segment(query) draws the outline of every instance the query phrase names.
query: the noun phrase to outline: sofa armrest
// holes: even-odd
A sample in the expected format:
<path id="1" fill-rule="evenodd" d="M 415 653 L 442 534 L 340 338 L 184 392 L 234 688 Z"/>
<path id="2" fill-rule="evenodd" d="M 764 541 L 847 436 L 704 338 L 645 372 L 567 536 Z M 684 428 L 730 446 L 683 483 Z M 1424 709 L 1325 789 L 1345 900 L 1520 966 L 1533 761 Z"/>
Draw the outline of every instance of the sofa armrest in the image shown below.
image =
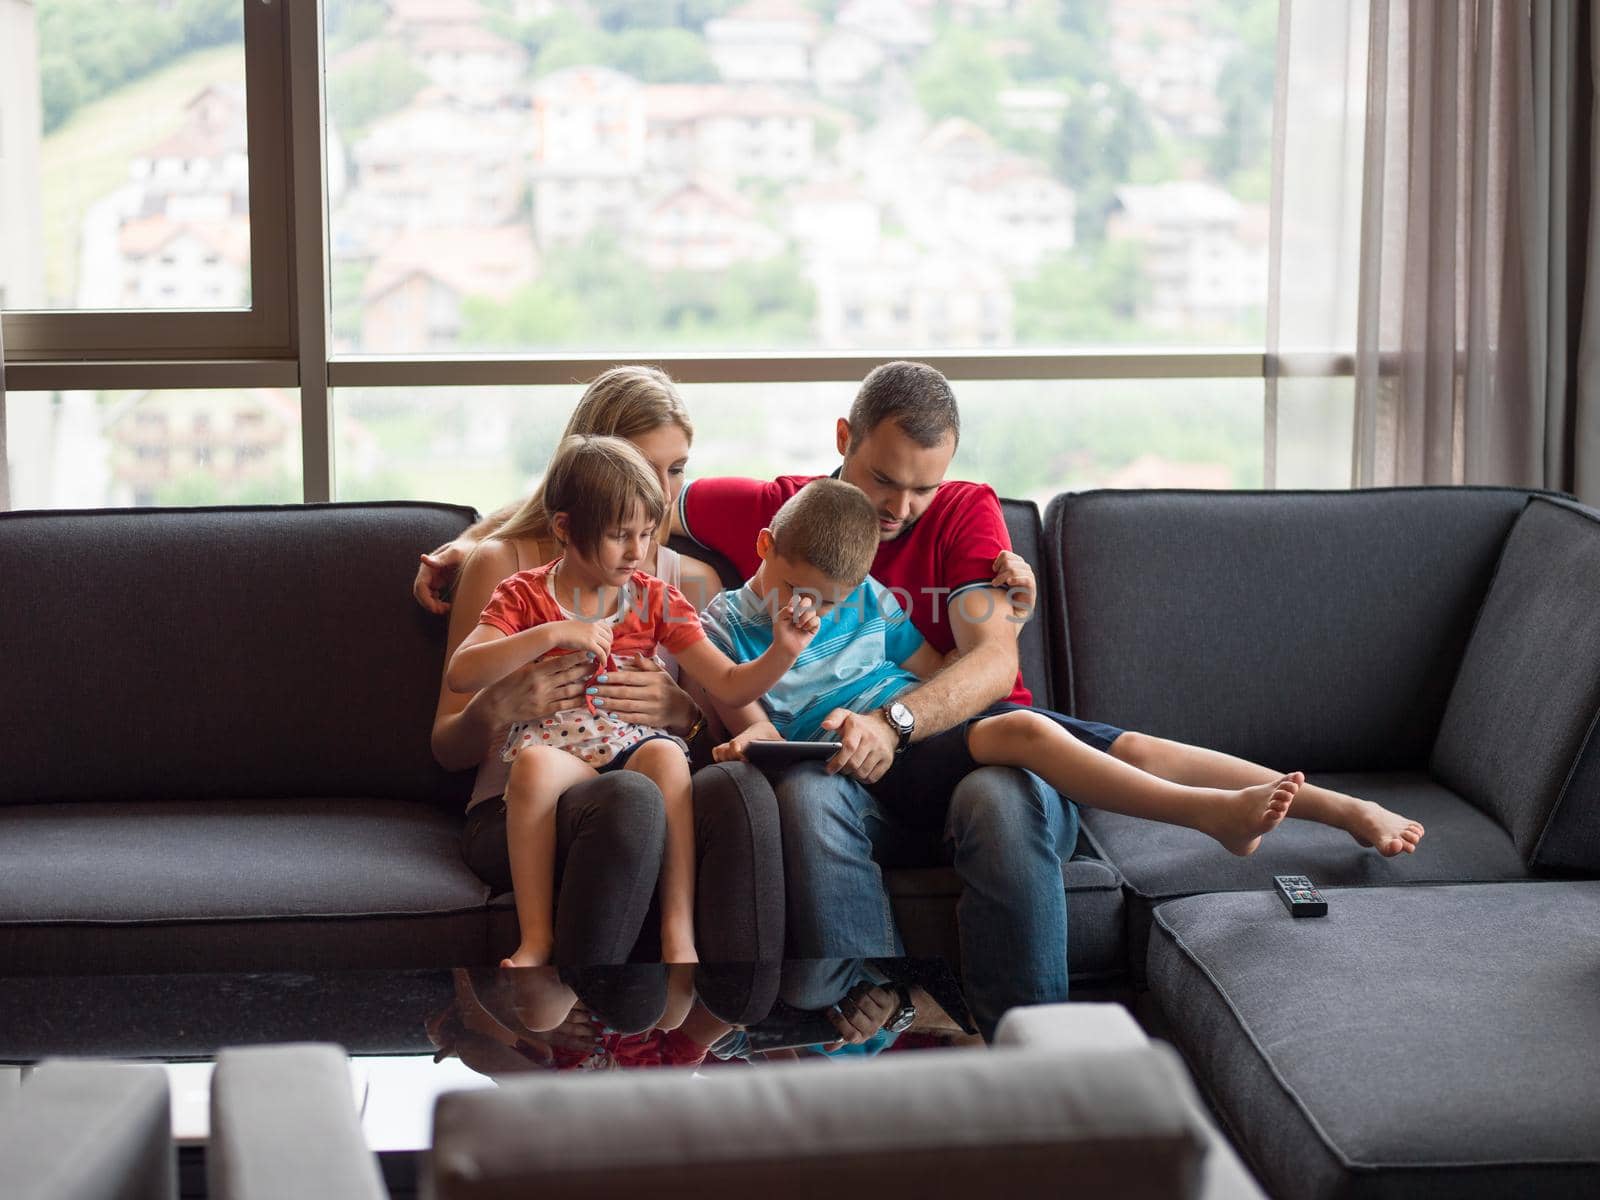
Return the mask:
<path id="1" fill-rule="evenodd" d="M 210 1141 L 206 1156 L 208 1191 L 213 1200 L 279 1200 L 304 1196 L 337 1196 L 347 1200 L 387 1200 L 377 1162 L 364 1140 L 353 1092 L 348 1060 L 341 1047 L 322 1044 L 294 1044 L 230 1049 L 220 1052 L 212 1080 Z"/>
<path id="2" fill-rule="evenodd" d="M 1110 1049 L 1151 1045 L 1150 1040 L 1129 1011 L 1119 1004 L 1066 1003 L 1015 1008 L 1005 1013 L 997 1029 L 995 1044 L 1045 1052 L 1078 1052 L 1098 1048 Z M 1217 1125 L 1195 1089 L 1186 1067 L 1179 1062 L 1179 1090 L 1207 1144 L 1201 1195 L 1204 1200 L 1265 1200 L 1265 1195 Z"/>
<path id="3" fill-rule="evenodd" d="M 1001 1048 L 889 1054 L 868 1062 L 768 1064 L 757 1068 L 637 1073 L 618 1078 L 527 1077 L 493 1090 L 447 1093 L 436 1104 L 431 1178 L 437 1200 L 472 1200 L 528 1194 L 560 1195 L 568 1200 L 617 1195 L 646 1181 L 653 1200 L 761 1196 L 764 1200 L 869 1193 L 877 1200 L 963 1194 L 1029 1198 L 1070 1194 L 1166 1198 L 1198 1195 L 1205 1141 L 1181 1095 L 1182 1068 L 1167 1046 L 1142 1046 L 1107 1052 L 1061 1053 Z"/>
<path id="4" fill-rule="evenodd" d="M 33 1070 L 0 1109 L 0 1196 L 21 1200 L 168 1200 L 175 1195 L 176 1176 L 167 1075 L 160 1067 L 111 1063 L 48 1061 Z"/>

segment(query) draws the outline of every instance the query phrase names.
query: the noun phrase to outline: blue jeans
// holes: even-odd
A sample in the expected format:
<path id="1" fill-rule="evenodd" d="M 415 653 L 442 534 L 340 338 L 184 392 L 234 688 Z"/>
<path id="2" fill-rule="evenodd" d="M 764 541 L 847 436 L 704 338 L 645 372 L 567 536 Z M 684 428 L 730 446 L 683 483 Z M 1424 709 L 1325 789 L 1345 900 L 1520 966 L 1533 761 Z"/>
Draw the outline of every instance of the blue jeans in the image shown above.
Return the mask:
<path id="1" fill-rule="evenodd" d="M 942 832 L 917 830 L 893 818 L 855 779 L 827 775 L 819 763 L 791 768 L 776 784 L 787 888 L 788 956 L 799 958 L 875 957 L 904 953 L 882 874 L 883 867 L 953 865 L 964 887 L 957 909 L 964 989 L 975 1021 L 987 1041 L 1003 1013 L 1011 1007 L 1064 1001 L 1068 990 L 1066 902 L 1061 865 L 1076 843 L 1078 820 L 1075 808 L 1035 775 L 1015 768 L 983 767 L 962 778 L 951 793 Z"/>

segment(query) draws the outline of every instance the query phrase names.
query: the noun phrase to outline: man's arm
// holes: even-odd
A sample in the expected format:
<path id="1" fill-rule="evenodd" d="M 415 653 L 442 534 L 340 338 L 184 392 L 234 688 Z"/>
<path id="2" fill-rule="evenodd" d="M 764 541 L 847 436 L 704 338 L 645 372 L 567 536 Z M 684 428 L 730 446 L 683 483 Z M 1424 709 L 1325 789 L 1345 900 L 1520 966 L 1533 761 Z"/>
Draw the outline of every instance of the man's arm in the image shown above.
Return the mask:
<path id="1" fill-rule="evenodd" d="M 1017 639 L 1021 625 L 1013 620 L 1012 606 L 1005 591 L 987 587 L 975 587 L 963 591 L 951 599 L 949 617 L 956 647 L 941 669 L 930 679 L 899 698 L 915 716 L 916 727 L 911 740 L 918 741 L 943 731 L 991 706 L 1013 692 L 1019 667 Z"/>
<path id="2" fill-rule="evenodd" d="M 1003 591 L 987 587 L 965 589 L 951 599 L 949 614 L 957 647 L 933 677 L 898 698 L 915 715 L 914 741 L 920 741 L 977 714 L 1012 692 L 1018 668 L 1016 637 L 1021 625 L 1013 619 L 1012 608 Z M 880 711 L 862 714 L 837 709 L 824 720 L 822 728 L 838 731 L 841 749 L 827 764 L 828 773 L 845 772 L 868 784 L 876 781 L 891 767 L 899 738 Z"/>

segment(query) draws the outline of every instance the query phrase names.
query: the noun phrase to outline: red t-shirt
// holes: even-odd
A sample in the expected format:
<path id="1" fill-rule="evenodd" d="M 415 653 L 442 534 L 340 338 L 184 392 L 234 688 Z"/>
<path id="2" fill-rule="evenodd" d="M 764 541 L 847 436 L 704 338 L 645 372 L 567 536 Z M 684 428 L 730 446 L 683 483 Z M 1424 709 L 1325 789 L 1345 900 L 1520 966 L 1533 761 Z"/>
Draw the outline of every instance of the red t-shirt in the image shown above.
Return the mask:
<path id="1" fill-rule="evenodd" d="M 947 654 L 956 647 L 946 612 L 951 596 L 973 587 L 988 587 L 994 575 L 992 563 L 999 553 L 1012 547 L 996 493 L 988 485 L 948 480 L 940 484 L 928 509 L 905 533 L 880 545 L 870 574 L 894 593 L 919 631 L 938 652 Z M 783 476 L 769 482 L 740 478 L 697 479 L 683 489 L 678 502 L 683 527 L 696 542 L 727 557 L 747 579 L 759 565 L 755 541 L 782 504 L 816 476 Z M 1019 673 L 1009 701 L 1031 705 L 1032 697 Z"/>
<path id="2" fill-rule="evenodd" d="M 706 637 L 696 612 L 677 589 L 638 570 L 631 575 L 613 624 L 612 658 L 622 658 L 633 654 L 652 655 L 659 644 L 675 655 Z M 497 586 L 479 619 L 509 636 L 545 623 L 570 619 L 551 593 L 547 582 L 556 562 L 509 576 Z M 574 652 L 560 647 L 543 657 Z M 598 664 L 595 672 L 606 669 L 604 664 Z"/>

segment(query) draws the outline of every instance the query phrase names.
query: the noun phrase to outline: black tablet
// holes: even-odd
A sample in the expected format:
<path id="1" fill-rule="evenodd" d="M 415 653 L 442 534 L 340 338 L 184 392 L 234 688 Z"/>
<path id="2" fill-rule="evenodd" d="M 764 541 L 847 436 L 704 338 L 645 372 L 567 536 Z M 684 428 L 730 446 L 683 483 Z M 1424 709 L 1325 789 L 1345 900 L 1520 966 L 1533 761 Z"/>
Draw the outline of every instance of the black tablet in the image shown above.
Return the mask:
<path id="1" fill-rule="evenodd" d="M 746 745 L 745 752 L 746 759 L 753 764 L 764 767 L 785 766 L 807 761 L 825 760 L 830 758 L 840 750 L 840 744 L 836 742 L 814 741 L 756 741 Z"/>

